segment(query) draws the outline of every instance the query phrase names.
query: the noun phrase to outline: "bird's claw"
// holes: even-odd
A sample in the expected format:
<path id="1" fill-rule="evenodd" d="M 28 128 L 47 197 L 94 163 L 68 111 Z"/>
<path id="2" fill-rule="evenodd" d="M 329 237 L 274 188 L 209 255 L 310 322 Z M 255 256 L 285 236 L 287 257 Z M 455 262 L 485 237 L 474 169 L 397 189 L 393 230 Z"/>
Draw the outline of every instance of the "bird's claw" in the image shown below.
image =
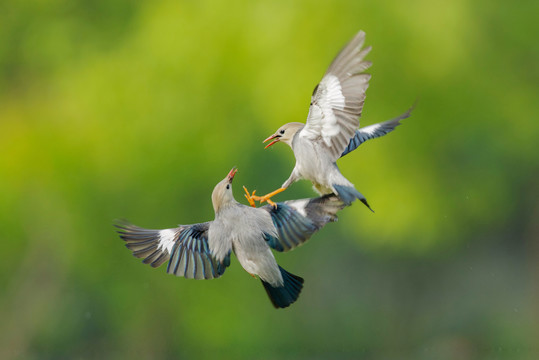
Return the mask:
<path id="1" fill-rule="evenodd" d="M 253 191 L 251 195 L 245 186 L 243 186 L 243 188 L 246 194 L 244 195 L 247 200 L 252 207 L 256 208 L 255 199 L 254 200 L 256 190 Z"/>
<path id="2" fill-rule="evenodd" d="M 267 195 L 263 196 L 257 196 L 253 193 L 251 197 L 253 201 L 259 201 L 260 205 L 261 204 L 265 202 L 269 202 L 268 203 L 276 208 L 278 206 L 271 200 L 269 199 L 272 197 Z"/>
<path id="3" fill-rule="evenodd" d="M 255 196 L 253 191 L 253 193 L 251 197 L 254 201 L 259 201 L 261 205 L 264 202 L 266 202 L 275 208 L 277 208 L 277 204 L 271 200 L 270 200 L 272 197 L 285 190 L 287 188 L 281 188 L 274 191 L 263 196 Z"/>
<path id="4" fill-rule="evenodd" d="M 277 209 L 277 204 L 268 198 L 269 199 L 266 199 L 267 202 L 276 209 Z"/>
<path id="5" fill-rule="evenodd" d="M 246 194 L 244 195 L 247 200 L 252 207 L 256 207 L 255 202 L 259 200 L 260 204 L 266 202 L 275 208 L 277 208 L 277 204 L 271 200 L 269 199 L 275 195 L 285 190 L 285 188 L 281 188 L 271 193 L 267 194 L 263 196 L 259 196 L 255 195 L 256 191 L 255 189 L 252 193 L 253 194 L 249 193 L 249 192 L 245 186 L 243 186 L 243 188 Z"/>

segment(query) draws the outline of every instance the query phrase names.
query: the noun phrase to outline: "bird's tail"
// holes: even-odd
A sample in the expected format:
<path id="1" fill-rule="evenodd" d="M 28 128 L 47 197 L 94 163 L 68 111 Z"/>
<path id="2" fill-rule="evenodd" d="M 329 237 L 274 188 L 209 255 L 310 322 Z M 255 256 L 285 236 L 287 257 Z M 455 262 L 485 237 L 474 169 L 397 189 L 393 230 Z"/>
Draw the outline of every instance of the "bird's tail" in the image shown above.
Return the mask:
<path id="1" fill-rule="evenodd" d="M 304 280 L 300 277 L 292 274 L 288 272 L 279 266 L 284 283 L 282 287 L 274 287 L 270 284 L 262 280 L 261 280 L 264 287 L 271 301 L 275 308 L 286 308 L 297 300 L 302 289 Z"/>
<path id="2" fill-rule="evenodd" d="M 365 197 L 357 190 L 352 186 L 348 186 L 332 184 L 337 194 L 346 205 L 350 205 L 356 199 L 358 199 L 369 208 L 372 212 L 374 212 L 368 203 Z"/>

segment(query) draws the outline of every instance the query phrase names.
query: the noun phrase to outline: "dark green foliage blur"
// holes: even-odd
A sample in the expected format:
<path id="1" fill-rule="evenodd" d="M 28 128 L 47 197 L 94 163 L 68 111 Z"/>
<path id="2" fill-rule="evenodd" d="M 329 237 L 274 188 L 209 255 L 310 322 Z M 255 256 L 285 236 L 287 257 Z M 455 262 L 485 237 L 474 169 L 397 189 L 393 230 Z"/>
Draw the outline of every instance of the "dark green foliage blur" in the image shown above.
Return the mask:
<path id="1" fill-rule="evenodd" d="M 340 359 L 539 359 L 539 80 L 538 1 L 471 1 L 249 1 L 14 1 L 0 2 L 0 232 L 3 256 L 0 267 L 0 359 Z M 273 309 L 260 283 L 245 273 L 235 258 L 222 279 L 207 281 L 184 280 L 142 264 L 130 254 L 112 228 L 113 219 L 125 218 L 142 227 L 161 228 L 212 220 L 211 190 L 234 165 L 240 168 L 234 183 L 236 198 L 243 201 L 241 184 L 262 194 L 280 187 L 294 166 L 292 151 L 281 143 L 265 151 L 261 141 L 286 122 L 305 120 L 312 90 L 337 52 L 359 29 L 366 31 L 373 73 L 361 122 L 364 126 L 400 115 L 419 99 L 412 116 L 391 134 L 368 142 L 339 162 L 342 173 L 367 197 L 376 214 L 357 203 L 341 212 L 339 223 L 330 224 L 297 251 L 275 255 L 282 267 L 305 278 L 305 287 L 297 303 L 285 310 Z M 299 182 L 276 200 L 314 196 L 307 182 Z"/>

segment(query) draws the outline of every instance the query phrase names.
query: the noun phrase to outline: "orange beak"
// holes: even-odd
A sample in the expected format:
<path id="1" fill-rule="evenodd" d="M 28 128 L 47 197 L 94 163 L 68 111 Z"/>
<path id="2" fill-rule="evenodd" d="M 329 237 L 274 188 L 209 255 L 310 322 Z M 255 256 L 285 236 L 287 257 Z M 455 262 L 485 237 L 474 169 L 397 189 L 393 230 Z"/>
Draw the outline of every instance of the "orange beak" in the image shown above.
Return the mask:
<path id="1" fill-rule="evenodd" d="M 233 167 L 230 172 L 229 172 L 227 176 L 230 183 L 232 183 L 234 177 L 237 172 L 237 168 L 235 167 Z"/>
<path id="2" fill-rule="evenodd" d="M 263 141 L 263 143 L 264 143 L 273 139 L 275 139 L 274 140 L 265 146 L 265 150 L 266 149 L 272 145 L 280 141 L 280 135 L 274 134 L 272 135 Z"/>

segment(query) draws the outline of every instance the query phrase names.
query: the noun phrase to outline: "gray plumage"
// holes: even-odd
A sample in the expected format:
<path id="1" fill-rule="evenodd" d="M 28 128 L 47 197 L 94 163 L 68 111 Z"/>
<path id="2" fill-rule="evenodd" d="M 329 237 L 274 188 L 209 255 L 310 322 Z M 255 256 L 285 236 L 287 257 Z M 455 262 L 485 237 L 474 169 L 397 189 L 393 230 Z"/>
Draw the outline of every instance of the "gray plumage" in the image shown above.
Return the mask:
<path id="1" fill-rule="evenodd" d="M 237 170 L 232 169 L 228 175 L 215 186 L 212 195 L 215 217 L 214 221 L 190 225 L 181 225 L 177 228 L 161 230 L 148 230 L 124 222 L 116 225 L 121 238 L 126 241 L 126 245 L 136 257 L 143 258 L 144 263 L 157 267 L 168 261 L 167 272 L 179 276 L 197 279 L 211 279 L 220 277 L 230 263 L 230 255 L 233 250 L 241 265 L 247 272 L 260 278 L 274 306 L 278 308 L 287 307 L 297 299 L 302 287 L 303 279 L 287 272 L 278 265 L 271 250 L 288 251 L 302 244 L 327 223 L 337 220 L 336 212 L 346 206 L 337 196 L 329 195 L 313 199 L 294 200 L 278 203 L 276 208 L 268 205 L 258 208 L 253 208 L 239 203 L 234 199 L 231 183 Z"/>
<path id="2" fill-rule="evenodd" d="M 341 157 L 354 149 L 367 139 L 380 136 L 394 129 L 402 117 L 358 130 L 359 121 L 371 75 L 363 72 L 371 66 L 371 62 L 363 60 L 372 47 L 363 48 L 365 33 L 361 30 L 337 56 L 328 69 L 321 81 L 314 89 L 306 124 L 296 122 L 285 124 L 263 142 L 271 141 L 266 148 L 277 142 L 283 142 L 291 147 L 297 161 L 290 176 L 282 185 L 281 189 L 262 197 L 255 197 L 263 202 L 302 178 L 312 181 L 315 190 L 320 194 L 336 194 L 348 205 L 357 198 L 370 208 L 364 196 L 356 190 L 353 184 L 341 174 L 336 162 Z"/>

